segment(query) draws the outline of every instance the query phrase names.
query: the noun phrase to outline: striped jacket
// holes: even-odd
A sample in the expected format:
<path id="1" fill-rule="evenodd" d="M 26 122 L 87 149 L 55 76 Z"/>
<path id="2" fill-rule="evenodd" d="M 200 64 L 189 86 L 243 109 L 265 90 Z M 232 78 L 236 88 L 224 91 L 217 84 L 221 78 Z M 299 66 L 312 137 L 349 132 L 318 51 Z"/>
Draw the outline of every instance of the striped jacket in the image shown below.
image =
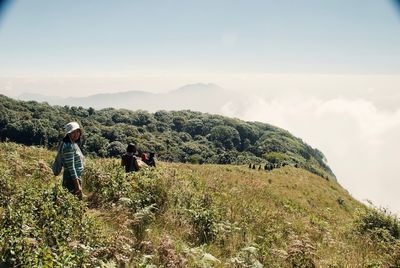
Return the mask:
<path id="1" fill-rule="evenodd" d="M 63 144 L 62 153 L 62 157 L 64 169 L 63 179 L 71 179 L 80 178 L 82 174 L 84 166 L 84 162 L 83 155 L 79 147 L 76 143 L 65 143 Z"/>

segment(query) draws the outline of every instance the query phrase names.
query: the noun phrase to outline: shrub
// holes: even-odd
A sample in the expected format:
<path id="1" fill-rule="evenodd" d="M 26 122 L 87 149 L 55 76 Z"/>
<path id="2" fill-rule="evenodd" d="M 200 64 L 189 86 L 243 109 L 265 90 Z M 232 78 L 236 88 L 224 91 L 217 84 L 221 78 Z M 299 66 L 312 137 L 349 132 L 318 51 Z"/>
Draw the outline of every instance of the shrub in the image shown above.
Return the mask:
<path id="1" fill-rule="evenodd" d="M 206 243 L 210 242 L 214 240 L 217 234 L 217 214 L 216 210 L 212 206 L 212 202 L 208 195 L 204 195 L 201 199 L 197 199 L 193 200 L 190 206 L 190 209 L 187 210 L 190 216 L 192 224 L 195 230 L 198 242 L 202 243 Z"/>
<path id="2" fill-rule="evenodd" d="M 125 151 L 126 146 L 120 142 L 119 141 L 115 141 L 113 142 L 112 142 L 108 145 L 106 151 L 107 149 L 107 156 L 110 157 L 118 157 L 122 155 Z"/>
<path id="3" fill-rule="evenodd" d="M 87 191 L 91 192 L 91 198 L 93 205 L 108 206 L 118 201 L 122 198 L 127 198 L 132 201 L 128 203 L 134 213 L 139 210 L 154 204 L 157 210 L 162 210 L 167 203 L 167 193 L 161 182 L 159 171 L 160 169 L 148 171 L 144 170 L 137 172 L 126 174 L 122 167 L 119 164 L 117 160 L 111 162 L 109 161 L 98 160 L 96 163 L 89 163 L 86 167 L 83 179 L 84 187 Z M 103 165 L 103 169 L 99 170 L 98 166 Z"/>
<path id="4" fill-rule="evenodd" d="M 121 197 L 125 197 L 127 195 L 127 191 L 131 191 L 129 183 L 125 177 L 125 171 L 118 165 L 117 161 L 107 162 L 100 159 L 97 163 L 92 162 L 88 163 L 85 168 L 85 172 L 83 176 L 83 185 L 85 190 L 91 192 L 91 197 L 90 197 L 92 204 L 96 206 L 111 205 L 111 203 L 118 201 Z M 105 169 L 99 169 L 99 165 Z M 107 172 L 103 171 L 107 169 Z"/>
<path id="5" fill-rule="evenodd" d="M 391 214 L 388 210 L 380 208 L 381 209 L 370 208 L 360 215 L 356 222 L 356 228 L 361 234 L 367 233 L 380 240 L 400 240 L 400 224 L 399 220 L 396 216 Z"/>
<path id="6" fill-rule="evenodd" d="M 48 267 L 59 266 L 89 266 L 98 263 L 97 250 L 104 245 L 105 241 L 100 234 L 100 229 L 94 220 L 85 215 L 85 210 L 82 202 L 66 191 L 59 185 L 51 188 L 33 185 L 19 190 L 9 201 L 2 214 L 0 222 L 0 259 L 8 265 L 15 266 L 33 267 L 44 266 Z"/>
<path id="7" fill-rule="evenodd" d="M 153 204 L 157 210 L 162 212 L 168 203 L 167 189 L 164 186 L 161 179 L 160 169 L 148 171 L 146 170 L 142 170 L 139 172 L 134 174 L 133 190 L 133 194 L 131 198 L 135 206 L 134 209 L 137 210 L 147 207 Z"/>
<path id="8" fill-rule="evenodd" d="M 16 187 L 15 182 L 14 180 L 10 178 L 6 171 L 2 170 L 0 170 L 0 207 L 4 206 L 8 203 L 10 198 L 14 195 L 16 191 L 15 192 Z"/>
<path id="9" fill-rule="evenodd" d="M 204 161 L 201 155 L 197 154 L 196 154 L 189 156 L 189 157 L 188 161 L 193 164 L 202 164 Z"/>
<path id="10" fill-rule="evenodd" d="M 270 162 L 274 164 L 279 164 L 285 161 L 289 161 L 290 159 L 286 154 L 278 152 L 271 152 L 263 155 L 263 158 Z"/>

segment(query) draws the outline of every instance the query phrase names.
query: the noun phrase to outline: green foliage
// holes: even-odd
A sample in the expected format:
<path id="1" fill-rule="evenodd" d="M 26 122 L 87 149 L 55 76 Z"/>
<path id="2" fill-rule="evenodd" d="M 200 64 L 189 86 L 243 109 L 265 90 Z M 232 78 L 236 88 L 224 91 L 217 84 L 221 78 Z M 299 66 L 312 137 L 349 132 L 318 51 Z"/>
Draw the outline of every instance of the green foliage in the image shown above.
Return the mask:
<path id="1" fill-rule="evenodd" d="M 221 263 L 221 261 L 217 258 L 205 250 L 204 246 L 198 246 L 200 247 L 189 248 L 185 248 L 184 251 L 185 255 L 187 255 L 193 267 L 218 267 Z"/>
<path id="2" fill-rule="evenodd" d="M 258 259 L 259 257 L 259 251 L 256 247 L 252 246 L 248 246 L 240 250 L 236 256 L 230 260 L 231 263 L 236 266 L 241 267 L 246 267 L 259 268 L 264 267 L 260 262 Z"/>
<path id="3" fill-rule="evenodd" d="M 92 162 L 87 163 L 85 167 L 85 171 L 83 176 L 83 180 L 84 186 L 88 191 L 92 193 L 91 198 L 92 202 L 100 206 L 108 204 L 111 202 L 117 202 L 120 198 L 125 196 L 127 191 L 131 189 L 129 181 L 125 180 L 125 176 L 124 172 L 117 162 L 113 161 L 115 162 L 97 163 L 103 166 L 101 168 Z M 103 168 L 107 171 L 108 172 L 104 172 Z"/>
<path id="4" fill-rule="evenodd" d="M 29 267 L 45 266 L 49 267 L 56 266 L 90 266 L 96 263 L 98 251 L 106 242 L 100 234 L 98 225 L 94 219 L 85 215 L 83 204 L 60 186 L 44 187 L 39 184 L 26 184 L 21 187 L 8 201 L 4 209 L 0 222 L 0 259 L 7 264 Z"/>
<path id="5" fill-rule="evenodd" d="M 82 187 L 87 197 L 82 202 L 61 187 L 59 178 L 52 176 L 49 166 L 55 154 L 42 148 L 22 146 L 14 143 L 0 143 L 0 265 L 22 267 L 247 267 L 400 267 L 400 242 L 398 236 L 398 219 L 385 212 L 366 209 L 358 216 L 356 212 L 365 207 L 355 200 L 334 181 L 327 181 L 304 170 L 288 166 L 283 169 L 272 172 L 256 171 L 244 166 L 197 165 L 159 162 L 156 169 L 144 169 L 138 172 L 126 174 L 118 159 L 87 158 Z M 345 201 L 345 207 L 338 202 L 338 196 Z M 235 152 L 240 156 L 246 152 Z"/>
<path id="6" fill-rule="evenodd" d="M 156 204 L 152 204 L 141 208 L 136 208 L 136 212 L 133 215 L 134 222 L 133 227 L 133 231 L 135 235 L 135 237 L 139 240 L 143 240 L 147 226 L 150 223 L 155 219 L 155 213 L 157 210 Z"/>
<path id="7" fill-rule="evenodd" d="M 212 128 L 210 132 L 210 140 L 214 141 L 217 147 L 225 148 L 227 149 L 231 149 L 239 145 L 240 143 L 240 137 L 239 133 L 235 128 L 228 126 L 217 126 L 213 128 Z"/>
<path id="8" fill-rule="evenodd" d="M 176 132 L 181 132 L 183 129 L 187 121 L 187 119 L 182 116 L 175 116 L 172 121 L 173 122 L 174 130 L 178 131 Z"/>
<path id="9" fill-rule="evenodd" d="M 146 208 L 147 209 L 152 208 L 151 211 L 162 211 L 167 203 L 167 197 L 165 189 L 160 181 L 160 175 L 157 170 L 141 170 L 137 172 L 126 174 L 120 165 L 118 160 L 111 161 L 103 161 L 101 170 L 97 164 L 91 163 L 87 164 L 83 178 L 84 186 L 91 194 L 91 202 L 100 206 L 109 206 L 114 203 L 116 203 L 122 199 L 134 213 Z"/>
<path id="10" fill-rule="evenodd" d="M 119 141 L 115 141 L 113 142 L 112 142 L 108 145 L 106 151 L 107 149 L 107 157 L 119 157 L 123 154 L 124 154 L 126 150 L 126 146 L 120 142 Z"/>
<path id="11" fill-rule="evenodd" d="M 400 239 L 400 222 L 397 216 L 393 215 L 385 209 L 381 209 L 369 208 L 359 215 L 358 219 L 356 221 L 356 228 L 359 232 L 368 234 L 375 238 L 379 240 L 389 241 L 398 240 Z"/>
<path id="12" fill-rule="evenodd" d="M 188 160 L 190 163 L 195 164 L 203 164 L 204 162 L 204 160 L 201 155 L 197 154 L 193 154 L 195 155 L 191 155 Z"/>
<path id="13" fill-rule="evenodd" d="M 158 171 L 154 170 L 143 170 L 137 174 L 133 174 L 139 176 L 135 176 L 134 184 L 132 185 L 134 190 L 133 195 L 131 199 L 134 200 L 135 209 L 137 210 L 153 205 L 159 212 L 163 211 L 168 203 L 167 202 L 168 199 L 166 189 L 163 187 L 161 175 Z"/>
<path id="14" fill-rule="evenodd" d="M 217 214 L 216 210 L 212 206 L 212 202 L 209 196 L 205 195 L 200 199 L 195 199 L 191 202 L 190 207 L 187 211 L 189 214 L 196 233 L 196 236 L 199 243 L 208 243 L 214 240 L 217 234 L 217 228 L 216 224 L 218 219 L 217 218 Z"/>
<path id="15" fill-rule="evenodd" d="M 1 169 L 0 172 L 0 207 L 3 207 L 7 205 L 12 197 L 16 194 L 16 185 L 15 180 L 12 179 L 9 173 L 5 169 Z"/>
<path id="16" fill-rule="evenodd" d="M 203 126 L 204 128 L 203 122 L 201 119 L 195 118 L 197 119 L 191 119 L 187 121 L 184 127 L 185 131 L 194 137 L 194 136 L 199 135 L 203 135 Z"/>
<path id="17" fill-rule="evenodd" d="M 264 158 L 269 162 L 275 164 L 280 164 L 284 162 L 285 161 L 289 161 L 290 159 L 286 154 L 278 152 L 271 152 L 263 155 L 263 159 Z"/>

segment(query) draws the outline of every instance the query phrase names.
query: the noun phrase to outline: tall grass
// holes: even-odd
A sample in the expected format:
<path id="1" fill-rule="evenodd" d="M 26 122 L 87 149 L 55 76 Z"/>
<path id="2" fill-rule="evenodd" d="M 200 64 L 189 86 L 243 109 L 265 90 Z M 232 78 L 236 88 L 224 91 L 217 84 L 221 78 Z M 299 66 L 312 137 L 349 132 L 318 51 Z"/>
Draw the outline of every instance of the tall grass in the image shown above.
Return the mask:
<path id="1" fill-rule="evenodd" d="M 0 143 L 0 260 L 6 265 L 29 267 L 37 266 L 126 267 L 400 267 L 399 220 L 389 213 L 365 206 L 356 201 L 338 184 L 315 175 L 305 170 L 288 166 L 268 172 L 249 169 L 245 166 L 221 165 L 198 165 L 159 163 L 157 169 L 148 169 L 126 175 L 116 159 L 88 159 L 83 180 L 86 199 L 81 201 L 61 188 L 60 177 L 52 176 L 49 167 L 55 153 L 39 148 L 22 146 L 11 143 Z"/>

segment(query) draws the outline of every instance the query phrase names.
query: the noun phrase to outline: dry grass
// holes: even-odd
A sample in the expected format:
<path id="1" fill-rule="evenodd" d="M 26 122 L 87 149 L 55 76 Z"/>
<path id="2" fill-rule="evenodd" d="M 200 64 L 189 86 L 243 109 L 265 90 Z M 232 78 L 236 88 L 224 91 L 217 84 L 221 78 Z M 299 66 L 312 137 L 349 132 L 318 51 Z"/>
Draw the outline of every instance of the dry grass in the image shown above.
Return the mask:
<path id="1" fill-rule="evenodd" d="M 337 182 L 328 180 L 301 169 L 288 166 L 268 172 L 250 169 L 246 166 L 220 165 L 197 165 L 174 163 L 158 163 L 157 170 L 152 170 L 126 177 L 132 187 L 138 187 L 137 182 L 146 177 L 152 178 L 164 192 L 162 210 L 154 212 L 153 219 L 144 224 L 140 238 L 134 235 L 135 215 L 131 208 L 116 200 L 104 202 L 96 206 L 87 207 L 87 214 L 97 219 L 104 227 L 104 233 L 110 241 L 109 260 L 132 267 L 153 264 L 166 267 L 255 267 L 259 264 L 270 267 L 388 267 L 393 260 L 388 251 L 390 246 L 376 242 L 368 237 L 355 232 L 354 225 L 359 210 L 366 209 L 364 205 L 354 199 Z M 12 177 L 18 183 L 29 183 L 32 178 L 43 178 L 43 182 L 49 184 L 60 183 L 60 178 L 52 176 L 49 166 L 55 154 L 44 149 L 17 145 L 12 143 L 1 143 L 0 148 L 0 172 L 2 176 Z M 121 171 L 116 159 L 88 159 L 89 166 L 98 168 L 96 175 L 113 181 Z M 206 244 L 198 237 L 203 233 Z M 0 192 L 8 189 L 6 184 Z M 0 214 L 4 210 L 0 205 Z M 125 198 L 122 193 L 118 198 Z M 161 193 L 149 192 L 156 195 Z"/>

